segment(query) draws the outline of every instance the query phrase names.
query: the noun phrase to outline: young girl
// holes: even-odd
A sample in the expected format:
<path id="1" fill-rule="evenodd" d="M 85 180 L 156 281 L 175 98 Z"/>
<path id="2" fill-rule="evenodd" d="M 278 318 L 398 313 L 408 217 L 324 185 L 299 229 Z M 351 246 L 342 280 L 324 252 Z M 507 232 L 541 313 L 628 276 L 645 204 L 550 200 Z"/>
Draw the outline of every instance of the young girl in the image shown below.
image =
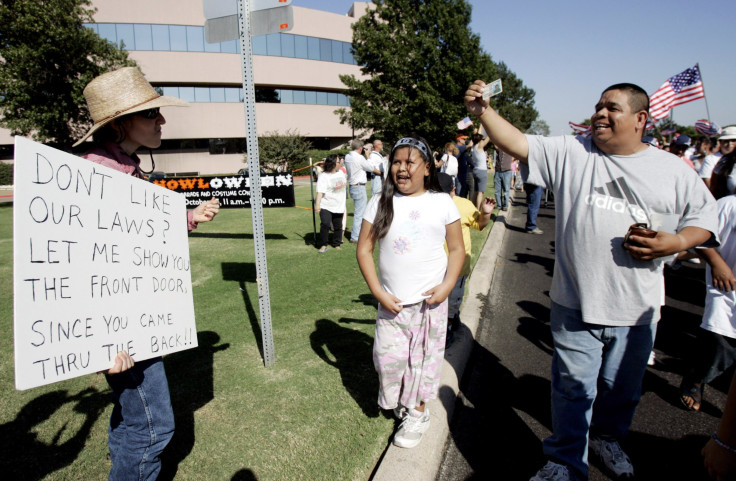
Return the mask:
<path id="1" fill-rule="evenodd" d="M 437 397 L 444 350 L 447 316 L 447 298 L 458 277 L 465 256 L 458 210 L 449 196 L 441 191 L 431 150 L 425 140 L 417 137 L 406 137 L 396 143 L 389 158 L 390 174 L 380 197 L 372 197 L 365 212 L 357 249 L 358 264 L 369 288 L 379 302 L 374 343 L 374 364 L 379 375 L 379 407 L 392 410 L 402 422 L 392 441 L 396 446 L 408 448 L 416 446 L 429 426 L 429 412 L 425 405 L 426 401 Z M 373 260 L 373 249 L 378 240 L 380 281 Z M 446 240 L 450 257 L 443 249 Z"/>
<path id="2" fill-rule="evenodd" d="M 347 179 L 344 173 L 339 170 L 339 164 L 338 155 L 332 154 L 325 159 L 324 166 L 324 172 L 319 176 L 317 184 L 317 196 L 315 202 L 315 211 L 320 217 L 320 225 L 319 254 L 327 251 L 329 231 L 331 227 L 334 233 L 332 243 L 333 248 L 339 250 L 342 242 L 343 216 L 345 212 Z"/>

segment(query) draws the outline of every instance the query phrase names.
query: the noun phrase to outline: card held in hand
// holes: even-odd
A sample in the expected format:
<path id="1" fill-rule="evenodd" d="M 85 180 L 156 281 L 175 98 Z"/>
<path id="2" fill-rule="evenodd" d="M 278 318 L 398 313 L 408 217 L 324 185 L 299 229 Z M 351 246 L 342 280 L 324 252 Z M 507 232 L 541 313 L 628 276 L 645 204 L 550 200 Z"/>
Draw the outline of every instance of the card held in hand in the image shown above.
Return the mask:
<path id="1" fill-rule="evenodd" d="M 489 98 L 497 95 L 502 92 L 502 83 L 501 79 L 497 79 L 489 84 L 487 84 L 483 91 L 482 96 L 483 100 L 487 100 Z"/>

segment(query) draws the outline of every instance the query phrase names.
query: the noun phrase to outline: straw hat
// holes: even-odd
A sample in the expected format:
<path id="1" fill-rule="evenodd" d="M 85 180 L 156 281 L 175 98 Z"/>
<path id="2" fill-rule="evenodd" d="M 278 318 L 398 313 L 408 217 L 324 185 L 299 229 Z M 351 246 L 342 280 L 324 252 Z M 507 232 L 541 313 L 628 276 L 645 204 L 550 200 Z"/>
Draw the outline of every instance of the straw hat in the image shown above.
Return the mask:
<path id="1" fill-rule="evenodd" d="M 159 95 L 145 78 L 138 68 L 132 67 L 126 67 L 103 74 L 95 78 L 87 85 L 83 91 L 90 114 L 94 123 L 87 133 L 73 145 L 76 146 L 82 143 L 96 131 L 114 119 L 129 114 L 163 106 L 187 106 L 189 102 L 173 97 Z"/>

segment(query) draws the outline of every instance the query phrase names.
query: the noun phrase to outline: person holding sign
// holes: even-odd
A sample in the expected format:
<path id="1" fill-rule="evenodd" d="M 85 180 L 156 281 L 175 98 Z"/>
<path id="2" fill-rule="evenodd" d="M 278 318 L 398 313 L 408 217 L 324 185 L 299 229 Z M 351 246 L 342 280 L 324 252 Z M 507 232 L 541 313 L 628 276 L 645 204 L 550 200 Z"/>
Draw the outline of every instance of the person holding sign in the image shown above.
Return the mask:
<path id="1" fill-rule="evenodd" d="M 117 354 L 113 367 L 105 373 L 108 383 L 113 391 L 114 406 L 110 422 L 108 444 L 113 465 L 109 476 L 110 480 L 156 479 L 161 469 L 160 455 L 174 434 L 174 417 L 162 358 L 158 357 L 136 363 L 126 351 Z M 187 102 L 176 98 L 159 95 L 137 68 L 127 67 L 95 77 L 83 91 L 93 122 L 92 128 L 74 145 L 79 145 L 92 135 L 94 147 L 82 157 L 97 163 L 143 179 L 140 161 L 135 152 L 139 147 L 156 148 L 161 145 L 161 127 L 166 121 L 158 108 L 165 106 L 186 106 Z M 188 229 L 192 230 L 201 222 L 211 221 L 219 211 L 219 202 L 215 197 L 187 213 Z"/>

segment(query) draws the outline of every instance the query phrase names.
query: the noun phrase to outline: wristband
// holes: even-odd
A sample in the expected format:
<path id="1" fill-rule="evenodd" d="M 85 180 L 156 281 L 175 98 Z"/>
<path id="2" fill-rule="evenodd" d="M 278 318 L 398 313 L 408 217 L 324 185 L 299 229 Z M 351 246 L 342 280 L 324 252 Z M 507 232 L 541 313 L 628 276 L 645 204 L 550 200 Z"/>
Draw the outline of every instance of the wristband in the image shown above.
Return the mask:
<path id="1" fill-rule="evenodd" d="M 712 437 L 716 444 L 730 452 L 736 454 L 736 449 L 724 443 L 718 438 L 717 433 L 713 432 Z"/>

